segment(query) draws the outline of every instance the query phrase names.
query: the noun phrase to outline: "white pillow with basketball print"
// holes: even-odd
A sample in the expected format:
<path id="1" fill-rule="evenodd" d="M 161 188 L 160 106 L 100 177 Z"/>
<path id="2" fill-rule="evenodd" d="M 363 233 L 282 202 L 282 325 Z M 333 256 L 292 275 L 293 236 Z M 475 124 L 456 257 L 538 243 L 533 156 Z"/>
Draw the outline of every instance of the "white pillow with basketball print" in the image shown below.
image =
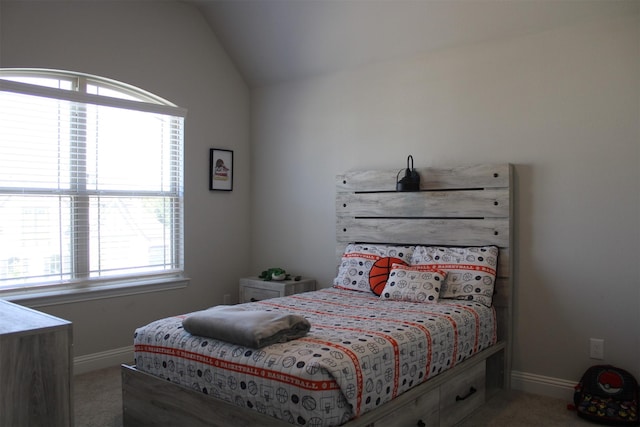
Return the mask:
<path id="1" fill-rule="evenodd" d="M 407 266 L 399 264 L 393 264 L 387 283 L 380 296 L 381 300 L 394 300 L 425 303 L 434 303 L 438 302 L 441 285 L 445 282 L 446 272 L 432 270 L 421 267 Z"/>
<path id="2" fill-rule="evenodd" d="M 450 247 L 416 246 L 410 264 L 413 266 L 418 265 L 447 272 L 447 278 L 441 289 L 440 299 L 454 299 L 479 302 L 488 307 L 492 305 L 498 258 L 498 248 L 494 246 L 472 247 Z"/>

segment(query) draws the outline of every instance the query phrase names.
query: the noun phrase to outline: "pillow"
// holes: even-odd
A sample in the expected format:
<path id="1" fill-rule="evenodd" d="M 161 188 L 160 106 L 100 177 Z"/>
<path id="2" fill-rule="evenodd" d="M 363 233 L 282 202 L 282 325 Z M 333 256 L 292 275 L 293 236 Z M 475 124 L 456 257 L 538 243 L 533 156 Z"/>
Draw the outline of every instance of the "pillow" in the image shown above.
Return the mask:
<path id="1" fill-rule="evenodd" d="M 434 303 L 438 301 L 441 285 L 445 281 L 446 273 L 442 271 L 428 270 L 418 267 L 406 266 L 399 264 L 394 264 L 391 271 L 386 285 L 380 296 L 381 299 Z"/>
<path id="2" fill-rule="evenodd" d="M 379 296 L 386 285 L 391 269 L 394 264 L 407 265 L 402 259 L 394 257 L 384 257 L 377 260 L 373 265 L 369 273 L 369 283 L 371 291 L 376 295 Z"/>
<path id="3" fill-rule="evenodd" d="M 411 258 L 414 246 L 394 246 L 378 244 L 362 244 L 350 243 L 346 247 L 342 257 L 337 276 L 334 280 L 334 287 L 342 289 L 352 290 L 364 292 L 371 292 L 369 281 L 369 273 L 375 262 L 384 257 L 391 257 L 398 258 L 408 264 Z"/>
<path id="4" fill-rule="evenodd" d="M 471 247 L 436 247 L 416 246 L 412 256 L 411 265 L 420 265 L 447 272 L 447 277 L 440 291 L 440 299 L 455 299 L 479 302 L 486 306 L 490 307 L 492 303 L 497 264 L 498 250 L 497 246 Z"/>

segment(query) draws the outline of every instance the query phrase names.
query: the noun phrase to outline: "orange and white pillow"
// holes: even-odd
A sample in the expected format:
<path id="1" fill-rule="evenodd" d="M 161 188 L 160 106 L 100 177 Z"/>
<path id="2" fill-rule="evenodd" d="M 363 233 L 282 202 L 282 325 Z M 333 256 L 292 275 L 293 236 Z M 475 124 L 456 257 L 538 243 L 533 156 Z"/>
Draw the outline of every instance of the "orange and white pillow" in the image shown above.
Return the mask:
<path id="1" fill-rule="evenodd" d="M 375 244 L 357 243 L 351 243 L 347 245 L 342 256 L 337 275 L 333 283 L 334 287 L 344 289 L 365 292 L 371 292 L 370 276 L 370 272 L 376 261 L 386 257 L 395 258 L 407 264 L 411 259 L 414 247 L 412 246 L 399 246 Z"/>

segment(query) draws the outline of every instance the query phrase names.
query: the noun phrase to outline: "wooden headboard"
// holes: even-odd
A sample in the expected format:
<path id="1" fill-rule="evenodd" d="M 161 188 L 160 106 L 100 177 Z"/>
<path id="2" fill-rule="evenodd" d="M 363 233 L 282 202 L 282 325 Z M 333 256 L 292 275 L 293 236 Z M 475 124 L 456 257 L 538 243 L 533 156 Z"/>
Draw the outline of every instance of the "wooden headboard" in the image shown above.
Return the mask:
<path id="1" fill-rule="evenodd" d="M 512 325 L 513 252 L 513 205 L 512 166 L 508 164 L 494 164 L 445 168 L 433 167 L 416 169 L 421 178 L 419 192 L 396 192 L 396 180 L 399 170 L 377 170 L 353 171 L 338 175 L 336 182 L 336 227 L 337 245 L 336 254 L 339 258 L 349 242 L 411 244 L 450 246 L 475 246 L 494 245 L 499 248 L 499 262 L 493 302 L 497 312 L 498 322 L 498 340 L 506 343 L 505 372 L 510 373 Z"/>

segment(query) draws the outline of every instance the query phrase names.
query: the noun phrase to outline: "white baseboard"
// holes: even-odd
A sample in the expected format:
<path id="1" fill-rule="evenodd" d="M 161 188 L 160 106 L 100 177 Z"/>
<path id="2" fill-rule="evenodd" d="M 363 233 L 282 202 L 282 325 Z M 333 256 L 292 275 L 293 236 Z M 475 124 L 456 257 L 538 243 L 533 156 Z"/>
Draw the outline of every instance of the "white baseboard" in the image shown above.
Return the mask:
<path id="1" fill-rule="evenodd" d="M 524 372 L 511 371 L 511 385 L 512 389 L 518 390 L 530 393 L 563 399 L 569 402 L 573 401 L 574 388 L 578 381 L 572 381 L 538 375 Z"/>
<path id="2" fill-rule="evenodd" d="M 82 374 L 88 372 L 115 366 L 125 363 L 132 363 L 134 355 L 134 346 L 127 346 L 102 352 L 79 356 L 74 358 L 74 375 Z"/>

